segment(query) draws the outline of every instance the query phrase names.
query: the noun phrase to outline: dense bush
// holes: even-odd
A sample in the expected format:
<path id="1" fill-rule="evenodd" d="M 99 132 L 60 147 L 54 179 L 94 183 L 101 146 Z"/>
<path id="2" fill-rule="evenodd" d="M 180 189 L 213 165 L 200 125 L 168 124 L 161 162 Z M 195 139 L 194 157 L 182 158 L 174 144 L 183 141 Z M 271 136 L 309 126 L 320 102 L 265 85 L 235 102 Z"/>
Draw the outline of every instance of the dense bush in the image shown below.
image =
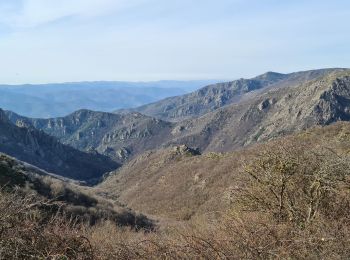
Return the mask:
<path id="1" fill-rule="evenodd" d="M 298 139 L 289 138 L 263 145 L 243 162 L 241 170 L 235 174 L 240 183 L 235 191 L 231 208 L 215 222 L 202 221 L 198 218 L 155 230 L 146 217 L 127 214 L 118 215 L 118 221 L 113 218 L 96 218 L 95 225 L 74 221 L 65 214 L 52 214 L 52 212 L 61 212 L 58 205 L 46 200 L 39 200 L 31 195 L 22 195 L 18 192 L 12 193 L 0 192 L 0 259 L 38 259 L 150 259 L 350 259 L 350 162 L 348 154 Z M 50 186 L 55 194 L 62 194 L 62 187 L 52 182 Z M 76 210 L 82 209 L 77 215 L 82 215 L 86 210 L 84 206 L 71 205 Z M 130 226 L 122 227 L 115 224 L 119 221 Z"/>
<path id="2" fill-rule="evenodd" d="M 103 259 L 119 258 L 124 259 L 147 259 L 151 258 L 162 259 L 350 259 L 350 162 L 347 154 L 339 154 L 331 149 L 294 139 L 275 142 L 262 146 L 262 150 L 255 152 L 254 158 L 244 162 L 240 176 L 242 185 L 236 192 L 233 206 L 221 219 L 214 223 L 202 222 L 195 222 L 193 226 L 180 227 L 150 234 L 135 234 L 114 227 L 102 226 L 93 228 L 89 236 L 96 250 L 96 255 Z"/>
<path id="3" fill-rule="evenodd" d="M 82 236 L 81 227 L 72 221 L 59 214 L 49 216 L 43 208 L 52 207 L 56 206 L 46 201 L 41 201 L 32 196 L 23 196 L 18 192 L 8 193 L 0 192 L 0 259 L 93 259 L 93 251 L 87 238 Z"/>
<path id="4" fill-rule="evenodd" d="M 239 192 L 234 209 L 235 214 L 225 223 L 225 233 L 233 235 L 243 256 L 251 258 L 268 258 L 345 259 L 350 257 L 350 160 L 347 154 L 340 154 L 329 148 L 315 145 L 308 142 L 303 142 L 298 139 L 284 139 L 269 144 L 251 160 L 245 163 L 243 169 L 243 176 L 245 183 Z"/>

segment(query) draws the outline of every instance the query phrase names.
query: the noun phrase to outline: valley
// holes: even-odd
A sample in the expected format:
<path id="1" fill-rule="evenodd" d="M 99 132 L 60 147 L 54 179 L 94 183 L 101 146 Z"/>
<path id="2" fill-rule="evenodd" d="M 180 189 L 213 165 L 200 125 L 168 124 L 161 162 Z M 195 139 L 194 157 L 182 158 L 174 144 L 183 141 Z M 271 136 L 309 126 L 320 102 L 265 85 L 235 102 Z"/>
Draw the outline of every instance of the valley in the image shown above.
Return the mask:
<path id="1" fill-rule="evenodd" d="M 204 87 L 196 92 L 174 99 L 187 98 L 193 102 L 185 106 L 205 105 L 209 111 L 203 114 L 192 111 L 187 111 L 193 118 L 174 122 L 169 118 L 158 118 L 156 113 L 147 116 L 139 112 L 108 113 L 85 110 L 80 110 L 65 117 L 46 119 L 35 119 L 23 117 L 9 111 L 5 113 L 14 124 L 31 126 L 57 138 L 63 143 L 85 152 L 97 152 L 108 157 L 121 164 L 130 160 L 146 151 L 178 145 L 185 144 L 190 147 L 197 148 L 202 152 L 228 152 L 258 142 L 266 141 L 274 138 L 319 125 L 326 125 L 338 121 L 347 121 L 349 117 L 349 106 L 347 101 L 350 97 L 350 93 L 348 89 L 350 71 L 346 69 L 327 69 L 286 74 L 268 73 L 249 80 L 241 80 Z M 253 88 L 249 89 L 243 82 L 253 82 L 258 85 L 265 86 L 260 88 L 258 92 Z M 219 103 L 213 107 L 208 102 L 208 98 L 212 100 L 229 100 L 225 103 Z M 170 104 L 174 101 L 166 99 L 150 106 L 162 106 L 165 102 Z M 199 98 L 192 98 L 193 94 Z M 134 110 L 142 110 L 142 107 Z"/>
<path id="2" fill-rule="evenodd" d="M 350 260 L 350 36 L 349 32 L 350 1 L 342 0 L 295 1 L 223 0 L 214 1 L 114 0 L 0 0 L 0 260 L 285 260 Z"/>
<path id="3" fill-rule="evenodd" d="M 347 255 L 349 247 L 331 243 L 335 239 L 344 243 L 349 239 L 348 227 L 350 167 L 349 163 L 350 141 L 350 69 L 323 69 L 288 74 L 269 72 L 253 78 L 206 86 L 194 92 L 132 109 L 103 112 L 81 109 L 63 117 L 41 119 L 26 117 L 10 111 L 0 110 L 0 184 L 5 187 L 1 192 L 4 200 L 12 194 L 19 200 L 30 198 L 41 202 L 29 211 L 38 210 L 46 228 L 53 228 L 44 220 L 58 209 L 64 215 L 59 218 L 66 226 L 67 217 L 80 220 L 72 226 L 80 234 L 86 236 L 99 259 L 163 257 L 168 254 L 183 258 L 232 258 L 233 254 L 242 258 L 267 258 L 272 251 L 282 257 L 286 255 L 296 258 L 308 258 L 320 250 L 324 259 L 336 253 L 340 257 Z M 320 233 L 327 238 L 320 249 L 307 241 Z M 263 230 L 259 237 L 250 237 L 253 231 Z M 301 240 L 309 246 L 307 250 L 296 241 Z M 332 232 L 336 227 L 343 231 L 336 234 Z M 60 242 L 63 238 L 61 234 L 54 238 Z M 236 234 L 235 241 L 228 240 Z"/>

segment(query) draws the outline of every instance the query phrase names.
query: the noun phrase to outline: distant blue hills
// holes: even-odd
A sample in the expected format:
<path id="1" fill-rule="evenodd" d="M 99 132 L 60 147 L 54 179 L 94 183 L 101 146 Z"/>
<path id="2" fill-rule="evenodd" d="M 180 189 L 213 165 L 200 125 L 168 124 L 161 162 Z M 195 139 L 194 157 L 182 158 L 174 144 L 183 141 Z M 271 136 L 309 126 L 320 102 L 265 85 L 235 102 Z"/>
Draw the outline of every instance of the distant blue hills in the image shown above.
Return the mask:
<path id="1" fill-rule="evenodd" d="M 142 105 L 160 100 L 167 97 L 181 95 L 191 92 L 197 89 L 215 82 L 214 80 L 200 80 L 196 81 L 167 81 L 145 82 L 83 82 L 69 83 L 47 84 L 34 85 L 30 84 L 22 85 L 0 85 L 0 108 L 12 111 L 28 117 L 39 118 L 46 118 L 64 116 L 73 112 L 79 109 L 86 109 L 109 112 L 119 109 L 137 107 Z"/>

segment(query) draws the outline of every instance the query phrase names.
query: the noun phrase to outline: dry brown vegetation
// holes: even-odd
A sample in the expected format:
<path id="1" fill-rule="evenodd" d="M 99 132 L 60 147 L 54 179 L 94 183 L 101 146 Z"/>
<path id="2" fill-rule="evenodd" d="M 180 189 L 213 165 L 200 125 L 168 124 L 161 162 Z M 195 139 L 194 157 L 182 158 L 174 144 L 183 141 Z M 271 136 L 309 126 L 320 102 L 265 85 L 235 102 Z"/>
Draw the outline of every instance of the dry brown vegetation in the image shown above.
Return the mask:
<path id="1" fill-rule="evenodd" d="M 51 210 L 57 206 L 47 201 L 38 200 L 36 196 L 23 195 L 19 192 L 6 193 L 2 191 L 0 195 L 0 259 L 90 259 L 92 255 L 92 249 L 88 239 L 82 236 L 81 229 L 78 224 L 71 220 L 66 219 L 60 214 L 47 214 L 47 210 Z"/>
<path id="2" fill-rule="evenodd" d="M 113 200 L 117 200 L 131 208 L 147 214 L 178 220 L 186 220 L 205 215 L 215 219 L 232 206 L 234 197 L 237 190 L 245 181 L 242 177 L 242 162 L 253 160 L 263 151 L 272 151 L 279 145 L 274 142 L 256 145 L 231 153 L 210 153 L 199 156 L 174 156 L 172 150 L 149 152 L 132 161 L 107 179 L 95 189 L 98 193 L 105 194 Z M 324 128 L 320 127 L 305 131 L 293 136 L 282 138 L 280 142 L 287 142 L 294 143 L 302 149 L 317 149 L 322 146 L 327 147 L 344 156 L 350 152 L 350 123 L 338 123 Z"/>
<path id="3" fill-rule="evenodd" d="M 156 234 L 142 235 L 134 235 L 111 228 L 97 229 L 93 232 L 92 238 L 100 237 L 98 244 L 108 249 L 102 251 L 111 253 L 106 258 L 128 258 L 145 259 L 149 258 L 172 259 L 223 259 L 348 259 L 350 255 L 350 166 L 347 153 L 339 153 L 332 149 L 302 140 L 298 138 L 284 139 L 268 144 L 251 159 L 244 162 L 240 172 L 244 185 L 237 188 L 233 202 L 229 210 L 213 223 L 193 221 L 191 226 L 169 229 Z M 112 242 L 116 237 L 118 242 Z"/>
<path id="4" fill-rule="evenodd" d="M 204 192 L 209 192 L 217 187 L 219 191 L 230 187 L 230 202 L 220 204 L 225 205 L 220 213 L 211 218 L 199 213 L 213 208 L 210 203 L 196 208 L 202 210 L 194 213 L 188 220 L 164 226 L 157 230 L 140 230 L 136 232 L 129 227 L 118 227 L 113 221 L 103 220 L 95 224 L 73 221 L 64 214 L 48 214 L 47 201 L 38 201 L 26 195 L 1 191 L 0 214 L 1 221 L 0 244 L 1 250 L 0 259 L 22 258 L 95 259 L 350 259 L 350 133 L 349 124 L 338 124 L 327 128 L 318 128 L 251 148 L 229 155 L 217 154 L 180 158 L 176 156 L 165 156 L 160 158 L 174 167 L 178 163 L 182 168 L 190 164 L 191 160 L 210 161 L 205 170 L 217 169 L 215 165 L 225 162 L 223 170 L 227 171 L 227 176 L 209 186 L 200 189 Z M 195 202 L 195 198 L 189 202 L 184 202 L 185 206 L 181 206 L 181 211 Z M 153 163 L 143 170 L 158 169 Z M 167 212 L 168 208 L 163 208 L 161 212 Z M 185 183 L 179 177 L 179 184 Z M 316 141 L 323 137 L 323 142 Z M 229 160 L 234 167 L 229 167 Z M 171 205 L 176 209 L 177 203 Z M 219 201 L 219 196 L 214 199 Z"/>
<path id="5" fill-rule="evenodd" d="M 5 191 L 11 191 L 15 189 L 19 190 L 23 195 L 34 196 L 41 200 L 48 200 L 60 205 L 62 212 L 69 217 L 74 218 L 82 222 L 88 222 L 93 225 L 99 221 L 108 219 L 120 226 L 129 226 L 137 230 L 141 228 L 150 229 L 154 229 L 154 222 L 143 215 L 136 213 L 130 210 L 117 205 L 114 203 L 103 198 L 99 197 L 92 193 L 87 189 L 69 182 L 65 182 L 47 175 L 43 175 L 40 171 L 33 168 L 3 154 L 0 154 L 0 186 Z"/>

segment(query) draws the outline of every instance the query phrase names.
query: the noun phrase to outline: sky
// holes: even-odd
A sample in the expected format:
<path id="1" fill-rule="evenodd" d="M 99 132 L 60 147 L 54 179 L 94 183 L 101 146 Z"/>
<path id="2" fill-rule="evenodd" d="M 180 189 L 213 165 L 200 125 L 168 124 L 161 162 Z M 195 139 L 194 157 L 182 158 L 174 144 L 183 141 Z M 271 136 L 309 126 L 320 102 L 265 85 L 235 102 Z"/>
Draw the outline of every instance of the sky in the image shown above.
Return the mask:
<path id="1" fill-rule="evenodd" d="M 127 81 L 180 80 L 209 79 L 234 79 L 244 77 L 252 77 L 267 71 L 288 72 L 329 67 L 350 67 L 350 35 L 349 31 L 350 1 L 345 0 L 202 0 L 0 0 L 0 84 L 68 82 L 75 81 L 118 80 Z"/>

